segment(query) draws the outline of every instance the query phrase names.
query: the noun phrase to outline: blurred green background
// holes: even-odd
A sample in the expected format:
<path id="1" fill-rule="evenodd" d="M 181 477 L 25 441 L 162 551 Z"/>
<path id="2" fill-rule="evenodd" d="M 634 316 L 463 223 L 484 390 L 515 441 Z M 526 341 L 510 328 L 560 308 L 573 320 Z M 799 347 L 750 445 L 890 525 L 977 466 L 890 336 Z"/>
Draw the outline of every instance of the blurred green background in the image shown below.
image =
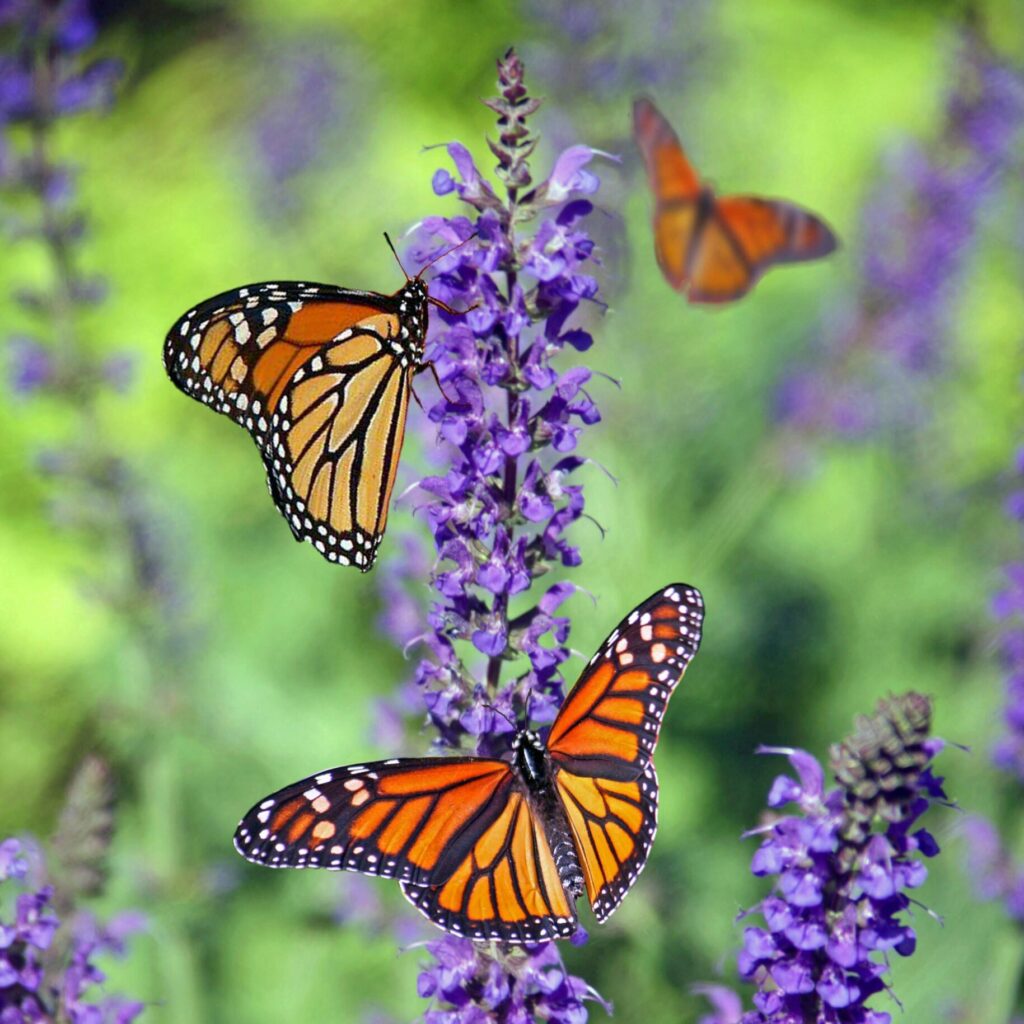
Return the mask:
<path id="1" fill-rule="evenodd" d="M 596 597 L 572 599 L 573 647 L 587 656 L 621 614 L 660 585 L 678 578 L 700 585 L 709 604 L 705 643 L 669 713 L 657 759 L 663 786 L 660 833 L 647 870 L 619 913 L 564 959 L 615 1004 L 618 1021 L 669 1024 L 699 1016 L 692 983 L 734 976 L 735 914 L 766 891 L 747 871 L 755 842 L 738 837 L 757 822 L 778 763 L 753 756 L 757 743 L 803 746 L 822 756 L 880 696 L 913 688 L 935 695 L 937 733 L 971 748 L 942 754 L 950 794 L 967 810 L 1006 815 L 1013 802 L 988 763 L 1002 691 L 987 601 L 1020 539 L 1001 511 L 1020 425 L 1022 205 L 1013 185 L 984 213 L 958 289 L 944 370 L 927 381 L 925 417 L 853 444 L 825 438 L 797 460 L 787 459 L 771 410 L 787 365 L 821 349 L 831 316 L 859 287 L 861 210 L 894 143 L 938 137 L 963 6 L 953 3 L 745 2 L 576 6 L 577 17 L 606 19 L 590 39 L 556 25 L 563 4 L 413 0 L 401 2 L 102 3 L 101 48 L 127 60 L 127 83 L 110 115 L 67 122 L 58 139 L 80 171 L 81 202 L 90 220 L 83 262 L 111 282 L 111 298 L 81 323 L 96 352 L 131 350 L 138 362 L 135 388 L 102 403 L 101 428 L 136 469 L 181 596 L 162 662 L 143 656 L 137 619 L 90 596 L 109 556 L 53 523 L 58 488 L 35 471 L 39 449 L 58 449 L 72 421 L 56 401 L 9 398 L 0 414 L 0 752 L 0 833 L 49 834 L 69 775 L 88 750 L 113 762 L 122 798 L 107 907 L 142 906 L 153 925 L 108 984 L 153 1002 L 148 1018 L 171 1023 L 408 1020 L 423 1010 L 414 990 L 419 951 L 395 949 L 431 936 L 391 883 L 259 870 L 240 861 L 229 842 L 238 817 L 259 796 L 317 769 L 398 751 L 375 746 L 377 699 L 394 694 L 412 667 L 372 625 L 381 609 L 377 578 L 330 567 L 291 537 L 267 497 L 260 460 L 241 431 L 185 400 L 163 377 L 160 343 L 173 319 L 203 297 L 252 280 L 313 279 L 390 292 L 401 280 L 381 236 L 457 206 L 429 188 L 445 154 L 424 147 L 458 138 L 488 167 L 492 114 L 477 101 L 493 91 L 494 59 L 512 42 L 526 58 L 529 85 L 547 100 L 536 167 L 546 167 L 559 143 L 585 141 L 623 154 L 623 165 L 600 164 L 607 213 L 596 213 L 609 313 L 591 322 L 597 341 L 585 362 L 622 383 L 593 383 L 604 421 L 584 435 L 582 450 L 619 480 L 585 467 L 588 509 L 608 532 L 577 524 L 585 562 L 572 578 Z M 654 94 L 701 169 L 723 189 L 789 196 L 824 214 L 846 244 L 832 260 L 770 274 L 745 301 L 722 311 L 690 307 L 663 283 L 652 254 L 648 196 L 627 138 L 630 100 L 638 86 Z M 911 1021 L 1007 1022 L 1024 952 L 998 907 L 975 902 L 964 874 L 958 812 L 937 810 L 930 821 L 945 849 L 920 897 L 946 924 L 917 909 L 919 953 L 894 965 L 893 985 Z M 991 40 L 1010 60 L 1024 55 L 1020 10 L 1001 0 L 982 7 Z M 0 252 L 4 283 L 45 280 L 48 266 L 27 242 Z M 408 499 L 393 511 L 385 550 L 416 525 Z M 408 480 L 432 441 L 421 433 L 407 445 Z M 609 67 L 602 90 L 586 87 L 586 62 Z M 411 724 L 401 749 L 423 751 L 430 738 Z"/>

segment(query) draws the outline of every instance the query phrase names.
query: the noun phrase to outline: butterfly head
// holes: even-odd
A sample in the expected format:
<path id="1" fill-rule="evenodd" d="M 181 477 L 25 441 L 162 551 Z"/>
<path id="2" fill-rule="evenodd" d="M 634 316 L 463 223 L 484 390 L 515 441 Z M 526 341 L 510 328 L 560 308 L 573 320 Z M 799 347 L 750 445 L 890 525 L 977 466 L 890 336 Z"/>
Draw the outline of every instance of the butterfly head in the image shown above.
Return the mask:
<path id="1" fill-rule="evenodd" d="M 426 333 L 428 321 L 428 304 L 429 296 L 427 284 L 418 277 L 409 280 L 397 295 L 399 310 L 403 331 L 414 338 L 419 339 L 423 338 Z"/>

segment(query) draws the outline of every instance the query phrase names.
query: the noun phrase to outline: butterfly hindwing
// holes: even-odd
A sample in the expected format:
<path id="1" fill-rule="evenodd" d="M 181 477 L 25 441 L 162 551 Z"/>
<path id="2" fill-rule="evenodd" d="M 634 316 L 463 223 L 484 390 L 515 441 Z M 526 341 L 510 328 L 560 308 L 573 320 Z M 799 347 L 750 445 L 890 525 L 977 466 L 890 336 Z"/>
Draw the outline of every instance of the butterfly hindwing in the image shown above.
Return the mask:
<path id="1" fill-rule="evenodd" d="M 699 646 L 704 612 L 703 598 L 697 588 L 677 583 L 654 594 L 630 613 L 600 647 L 569 694 L 551 728 L 546 745 L 555 762 L 576 774 L 631 781 L 641 774 L 653 754 L 666 704 Z"/>
<path id="2" fill-rule="evenodd" d="M 214 297 L 183 316 L 172 328 L 165 345 L 165 364 L 170 378 L 183 392 L 233 419 L 250 433 L 262 455 L 272 497 L 298 540 L 308 540 L 329 561 L 370 569 L 383 532 L 403 438 L 411 379 L 419 366 L 426 323 L 426 291 L 417 279 L 393 297 L 317 284 L 273 283 L 246 286 Z"/>
<path id="3" fill-rule="evenodd" d="M 617 908 L 645 865 L 657 829 L 658 782 L 653 762 L 649 762 L 640 775 L 631 782 L 577 775 L 563 769 L 556 774 L 556 785 L 573 834 L 591 906 L 598 921 L 603 922 Z"/>
<path id="4" fill-rule="evenodd" d="M 235 833 L 235 848 L 249 861 L 271 867 L 312 867 L 355 871 L 420 884 L 445 882 L 481 834 L 501 815 L 513 793 L 513 776 L 508 762 L 469 757 L 395 759 L 332 769 L 291 785 L 260 802 L 245 815 Z"/>
<path id="5" fill-rule="evenodd" d="M 475 842 L 443 884 L 425 886 L 402 882 L 403 893 L 429 920 L 450 932 L 477 940 L 491 939 L 519 943 L 571 937 L 578 927 L 575 909 L 562 884 L 547 837 L 524 791 L 513 791 L 499 816 L 482 832 L 478 832 Z"/>

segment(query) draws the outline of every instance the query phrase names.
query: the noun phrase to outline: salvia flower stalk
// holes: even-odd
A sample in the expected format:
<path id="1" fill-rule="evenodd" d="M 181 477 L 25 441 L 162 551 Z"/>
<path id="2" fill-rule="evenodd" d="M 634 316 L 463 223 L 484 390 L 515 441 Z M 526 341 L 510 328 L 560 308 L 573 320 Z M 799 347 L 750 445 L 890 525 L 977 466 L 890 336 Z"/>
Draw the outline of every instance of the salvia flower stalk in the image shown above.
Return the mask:
<path id="1" fill-rule="evenodd" d="M 773 813 L 791 804 L 796 808 L 751 833 L 762 837 L 750 867 L 755 876 L 774 879 L 772 893 L 744 916 L 759 914 L 765 925 L 747 925 L 739 961 L 740 975 L 757 985 L 753 1010 L 738 1017 L 732 1001 L 715 999 L 721 1024 L 727 1015 L 744 1024 L 889 1024 L 892 1015 L 867 1004 L 886 989 L 890 953 L 909 957 L 916 948 L 917 934 L 907 920 L 912 894 L 928 877 L 924 860 L 940 852 L 932 835 L 917 822 L 934 802 L 945 802 L 941 778 L 933 774 L 932 763 L 944 742 L 930 737 L 931 703 L 925 696 L 912 693 L 880 701 L 874 716 L 859 718 L 852 736 L 831 748 L 829 766 L 837 784 L 826 790 L 824 768 L 809 752 L 788 748 L 761 748 L 760 752 L 786 755 L 796 774 L 776 777 L 767 800 Z"/>
<path id="2" fill-rule="evenodd" d="M 991 602 L 991 612 L 999 627 L 998 648 L 1004 674 L 1004 693 L 1002 713 L 1002 733 L 992 753 L 994 764 L 1004 775 L 1007 786 L 1013 795 L 1008 806 L 1019 807 L 1024 778 L 1024 563 L 1015 560 L 1003 565 L 999 586 Z M 964 834 L 967 841 L 969 873 L 979 898 L 1000 900 L 1013 920 L 1024 925 L 1024 868 L 995 823 L 973 815 L 965 824 Z M 1017 524 L 1024 518 L 1024 492 L 1015 489 L 1005 504 L 1006 513 Z M 1017 453 L 1014 469 L 1017 477 L 1024 473 L 1024 449 Z M 1005 823 L 1011 828 L 1021 828 L 1019 812 L 1014 822 L 1008 814 Z"/>
<path id="3" fill-rule="evenodd" d="M 433 190 L 461 201 L 461 214 L 426 218 L 416 232 L 411 258 L 422 265 L 462 242 L 466 243 L 439 261 L 430 294 L 466 314 L 443 316 L 443 328 L 430 337 L 426 357 L 436 368 L 443 395 L 428 411 L 445 456 L 437 472 L 419 481 L 420 509 L 432 532 L 434 599 L 416 637 L 411 637 L 409 609 L 388 627 L 406 646 L 424 651 L 414 677 L 439 744 L 493 756 L 508 751 L 514 721 L 551 722 L 564 696 L 561 667 L 568 657 L 569 620 L 561 608 L 575 588 L 570 582 L 540 583 L 546 574 L 580 565 L 580 553 L 567 532 L 584 514 L 584 494 L 575 474 L 587 460 L 577 452 L 581 431 L 601 418 L 586 388 L 592 375 L 584 366 L 559 366 L 564 350 L 587 351 L 594 339 L 573 317 L 582 306 L 598 304 L 594 246 L 585 229 L 598 179 L 588 167 L 596 151 L 578 144 L 559 155 L 548 177 L 536 182 L 530 159 L 538 140 L 528 124 L 541 102 L 528 95 L 519 57 L 510 50 L 498 64 L 499 95 L 485 102 L 497 116 L 498 139 L 487 141 L 497 160 L 495 184 L 481 175 L 466 147 L 454 141 L 446 147 L 455 169 L 435 172 Z M 449 936 L 426 945 L 434 960 L 420 975 L 420 993 L 433 1001 L 429 1021 L 584 1021 L 592 989 L 567 973 L 553 943 L 509 951 Z M 385 583 L 393 591 L 405 572 L 400 558 Z M 408 559 L 422 558 L 413 545 L 404 549 Z"/>
<path id="4" fill-rule="evenodd" d="M 982 214 L 1014 165 L 1024 127 L 1024 79 L 1017 70 L 998 59 L 974 33 L 964 33 L 952 57 L 951 88 L 945 102 L 944 126 L 932 145 L 908 142 L 895 153 L 863 208 L 860 251 L 861 284 L 852 299 L 822 327 L 820 350 L 803 365 L 790 369 L 779 390 L 777 411 L 782 424 L 800 435 L 832 435 L 849 438 L 862 437 L 882 427 L 899 424 L 922 412 L 921 390 L 947 365 L 953 313 L 981 227 Z"/>
<path id="5" fill-rule="evenodd" d="M 83 898 L 98 894 L 103 886 L 113 821 L 112 796 L 107 768 L 100 762 L 91 758 L 82 765 L 72 782 L 48 856 L 34 843 L 9 837 L 0 842 L 0 1024 L 129 1024 L 144 1011 L 144 1003 L 96 990 L 106 979 L 95 958 L 125 955 L 127 938 L 145 925 L 141 916 L 133 911 L 121 914 L 104 924 L 78 906 Z"/>
<path id="6" fill-rule="evenodd" d="M 98 424 L 97 404 L 105 392 L 124 392 L 131 378 L 131 359 L 124 353 L 108 355 L 95 351 L 80 331 L 80 314 L 102 302 L 108 290 L 103 279 L 82 269 L 80 246 L 88 225 L 84 212 L 75 206 L 74 169 L 56 160 L 57 136 L 65 118 L 109 107 L 122 70 L 116 60 L 89 58 L 88 51 L 98 32 L 87 2 L 52 3 L 35 0 L 0 7 L 0 26 L 10 43 L 0 58 L 0 191 L 20 213 L 20 220 L 7 219 L 2 226 L 20 245 L 39 247 L 50 271 L 46 287 L 15 289 L 13 299 L 32 329 L 7 338 L 8 381 L 13 392 L 24 399 L 48 400 L 63 405 L 75 416 L 75 427 L 52 448 L 37 453 L 37 470 L 54 485 L 51 512 L 55 526 L 74 532 L 109 560 L 90 580 L 91 594 L 125 615 L 150 647 L 167 642 L 180 649 L 181 595 L 154 511 L 135 472 Z"/>

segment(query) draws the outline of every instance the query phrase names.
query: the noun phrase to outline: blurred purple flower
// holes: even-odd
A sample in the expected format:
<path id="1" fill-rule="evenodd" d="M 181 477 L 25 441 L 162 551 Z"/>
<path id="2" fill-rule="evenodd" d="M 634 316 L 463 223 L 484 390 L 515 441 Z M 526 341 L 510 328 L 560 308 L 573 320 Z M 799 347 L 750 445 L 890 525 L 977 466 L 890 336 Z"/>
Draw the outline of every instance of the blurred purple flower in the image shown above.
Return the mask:
<path id="1" fill-rule="evenodd" d="M 861 234 L 862 283 L 855 299 L 823 324 L 821 351 L 804 364 L 789 368 L 775 399 L 777 419 L 802 435 L 829 433 L 856 440 L 887 423 L 901 422 L 921 412 L 922 402 L 914 397 L 916 385 L 931 378 L 945 363 L 954 310 L 983 211 L 1016 161 L 1024 127 L 1024 79 L 1017 70 L 1001 62 L 978 39 L 968 34 L 961 39 L 953 61 L 953 84 L 945 105 L 945 124 L 940 139 L 931 147 L 909 142 L 891 156 L 879 184 L 864 206 Z"/>
<path id="2" fill-rule="evenodd" d="M 1009 776 L 1019 806 L 1021 787 L 1024 783 L 1024 563 L 1012 561 L 1003 566 L 1001 584 L 991 600 L 991 613 L 999 625 L 999 651 L 1004 673 L 1003 733 L 993 749 L 993 764 Z M 980 899 L 1000 899 L 1011 918 L 1024 924 L 1024 865 L 1014 859 L 996 825 L 981 818 L 971 818 L 965 828 L 969 874 Z M 1020 491 L 1014 491 L 1006 503 L 1005 511 L 1015 523 L 1021 522 L 1024 497 Z M 1016 453 L 1013 470 L 1018 480 L 1024 473 L 1024 448 Z"/>
<path id="3" fill-rule="evenodd" d="M 105 980 L 105 975 L 93 961 L 96 956 L 124 954 L 126 937 L 143 926 L 140 915 L 122 915 L 103 927 L 86 915 L 77 915 L 68 922 L 61 922 L 53 909 L 53 888 L 47 884 L 35 889 L 22 889 L 13 900 L 13 917 L 7 922 L 0 921 L 0 1020 L 5 1024 L 59 1020 L 75 1024 L 130 1024 L 143 1010 L 145 1005 L 116 996 L 104 996 L 96 1002 L 94 988 Z M 28 873 L 28 853 L 17 840 L 8 839 L 0 843 L 0 883 L 23 880 Z M 45 866 L 39 862 L 32 873 L 45 873 Z M 61 952 L 57 959 L 49 955 L 58 946 Z"/>
<path id="4" fill-rule="evenodd" d="M 710 44 L 712 5 L 706 0 L 637 0 L 631 5 L 596 4 L 582 0 L 525 0 L 524 5 L 534 36 L 525 49 L 527 59 L 559 97 L 561 106 L 618 99 L 625 95 L 661 89 L 678 94 L 701 71 L 707 71 L 701 58 Z"/>
<path id="5" fill-rule="evenodd" d="M 1003 584 L 992 600 L 992 613 L 1001 624 L 1000 652 L 1005 674 L 1005 697 L 1003 711 L 1004 734 L 996 746 L 993 756 L 996 766 L 1014 776 L 1018 782 L 1024 783 L 1024 564 L 1010 562 L 1003 569 Z"/>
<path id="6" fill-rule="evenodd" d="M 293 187 L 301 174 L 329 160 L 335 165 L 345 152 L 352 127 L 350 116 L 356 105 L 351 101 L 351 83 L 344 80 L 339 68 L 338 49 L 325 47 L 319 40 L 306 40 L 299 45 L 290 45 L 282 49 L 276 41 L 272 56 L 269 94 L 263 98 L 250 126 L 251 144 L 256 158 L 253 164 L 258 189 L 257 200 L 260 210 L 272 219 L 292 212 L 300 201 L 300 190 Z"/>
<path id="7" fill-rule="evenodd" d="M 989 821 L 979 816 L 972 816 L 965 821 L 963 828 L 967 846 L 967 871 L 979 900 L 1001 900 L 1010 918 L 1024 925 L 1024 866 L 1017 862 L 1006 848 L 997 828 Z"/>
<path id="8" fill-rule="evenodd" d="M 54 380 L 54 367 L 51 354 L 47 348 L 34 339 L 21 336 L 14 336 L 8 339 L 9 379 L 11 388 L 16 395 L 27 396 L 45 388 Z"/>
<path id="9" fill-rule="evenodd" d="M 763 838 L 750 867 L 756 877 L 775 877 L 773 892 L 750 912 L 760 914 L 766 927 L 748 925 L 738 961 L 741 976 L 757 984 L 753 1010 L 739 1017 L 739 1005 L 716 991 L 710 1024 L 799 1024 L 811 1020 L 842 1024 L 888 1024 L 891 1015 L 868 1008 L 867 1003 L 886 987 L 889 951 L 909 957 L 917 944 L 915 931 L 904 919 L 912 898 L 906 894 L 922 885 L 928 873 L 922 860 L 938 854 L 938 845 L 928 831 L 914 826 L 934 801 L 945 801 L 940 779 L 932 774 L 931 763 L 944 744 L 929 737 L 932 709 L 929 699 L 912 693 L 880 702 L 874 716 L 859 718 L 854 734 L 830 750 L 830 767 L 839 785 L 826 791 L 822 766 L 807 751 L 763 747 L 760 752 L 786 754 L 797 776 L 782 775 L 773 782 L 768 802 L 773 809 L 795 802 L 800 813 L 776 818 L 753 833 Z"/>

